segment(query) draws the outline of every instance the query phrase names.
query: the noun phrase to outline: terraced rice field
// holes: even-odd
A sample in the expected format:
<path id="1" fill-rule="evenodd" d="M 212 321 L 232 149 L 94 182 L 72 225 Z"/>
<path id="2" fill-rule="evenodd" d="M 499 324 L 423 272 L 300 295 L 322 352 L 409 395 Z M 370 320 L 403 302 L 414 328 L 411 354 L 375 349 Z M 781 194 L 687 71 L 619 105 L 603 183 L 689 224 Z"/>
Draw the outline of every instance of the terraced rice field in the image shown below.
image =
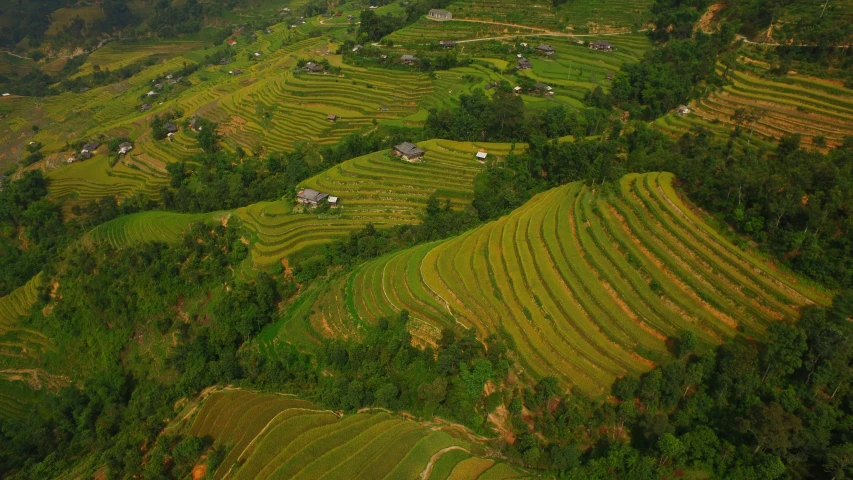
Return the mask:
<path id="1" fill-rule="evenodd" d="M 38 396 L 37 392 L 31 389 L 23 382 L 16 380 L 12 381 L 0 378 L 0 419 L 20 418 L 24 416 L 29 412 L 30 406 Z"/>
<path id="2" fill-rule="evenodd" d="M 666 342 L 684 330 L 692 330 L 704 345 L 715 345 L 732 336 L 760 337 L 770 322 L 794 318 L 801 307 L 812 303 L 827 304 L 830 299 L 800 284 L 797 280 L 732 245 L 693 213 L 672 189 L 672 174 L 627 175 L 621 182 L 621 195 L 604 195 L 578 182 L 537 195 L 528 204 L 505 217 L 453 239 L 397 252 L 365 264 L 333 286 L 314 304 L 311 324 L 315 331 L 328 335 L 347 335 L 364 325 L 407 309 L 413 318 L 410 329 L 417 342 L 434 345 L 444 327 L 474 328 L 481 336 L 504 332 L 512 337 L 526 372 L 533 377 L 554 375 L 566 386 L 592 396 L 602 395 L 621 374 L 644 372 L 669 356 Z M 345 308 L 332 308 L 344 302 Z"/>
<path id="3" fill-rule="evenodd" d="M 626 34 L 600 37 L 618 47 L 616 52 L 599 52 L 577 44 L 577 39 L 569 37 L 534 37 L 527 40 L 532 46 L 547 42 L 555 48 L 556 53 L 549 57 L 529 57 L 533 66 L 532 70 L 526 70 L 524 74 L 551 86 L 555 92 L 554 99 L 580 107 L 580 101 L 592 90 L 599 86 L 608 92 L 612 82 L 606 78 L 608 74 L 617 74 L 623 65 L 637 63 L 651 47 L 648 37 L 642 34 Z M 591 37 L 585 40 L 592 41 L 599 38 Z"/>
<path id="4" fill-rule="evenodd" d="M 599 2 L 592 0 L 580 0 L 569 2 L 554 10 L 551 2 L 540 0 L 529 2 L 497 0 L 461 0 L 451 4 L 447 9 L 454 14 L 454 19 L 470 19 L 545 28 L 551 31 L 604 32 L 623 31 L 644 26 L 647 22 L 652 3 L 648 0 L 633 2 L 618 0 L 607 2 Z"/>
<path id="5" fill-rule="evenodd" d="M 853 133 L 853 90 L 826 81 L 795 75 L 786 76 L 785 82 L 759 77 L 760 71 L 751 66 L 754 72 L 739 69 L 730 73 L 730 84 L 691 105 L 693 112 L 688 116 L 679 118 L 674 114 L 657 120 L 653 125 L 679 136 L 695 125 L 707 125 L 719 133 L 728 135 L 736 126 L 732 116 L 737 109 L 744 108 L 750 111 L 759 111 L 760 118 L 754 125 L 754 138 L 771 143 L 785 134 L 801 134 L 805 145 L 811 145 L 816 137 L 824 137 L 829 148 L 842 144 L 844 137 Z M 742 125 L 746 133 L 753 128 L 753 124 Z"/>
<path id="6" fill-rule="evenodd" d="M 225 390 L 212 393 L 204 401 L 191 424 L 189 433 L 200 437 L 210 435 L 217 445 L 229 445 L 229 452 L 212 478 L 255 479 L 415 479 L 499 479 L 528 478 L 525 474 L 507 465 L 490 459 L 474 456 L 477 446 L 455 438 L 446 432 L 385 413 L 359 413 L 342 417 L 302 400 L 289 396 L 260 394 L 239 390 Z"/>
<path id="7" fill-rule="evenodd" d="M 511 146 L 507 144 L 476 144 L 437 140 L 432 140 L 419 144 L 426 152 L 423 163 L 409 163 L 392 156 L 385 150 L 350 160 L 332 168 L 304 182 L 301 187 L 311 188 L 340 198 L 341 206 L 332 214 L 294 213 L 290 201 L 263 202 L 239 209 L 235 212 L 256 235 L 252 250 L 252 259 L 256 265 L 271 264 L 308 246 L 328 243 L 370 223 L 378 228 L 417 223 L 430 194 L 437 193 L 440 197 L 450 199 L 454 206 L 460 208 L 470 203 L 473 193 L 473 178 L 483 167 L 473 156 L 482 147 L 494 157 L 500 157 L 509 153 Z"/>
<path id="8" fill-rule="evenodd" d="M 433 43 L 443 40 L 462 40 L 497 37 L 508 35 L 523 35 L 541 32 L 541 29 L 528 27 L 457 21 L 438 22 L 426 19 L 422 20 L 396 31 L 386 37 L 397 45 L 409 46 Z"/>
<path id="9" fill-rule="evenodd" d="M 28 315 L 32 307 L 36 302 L 42 277 L 40 273 L 25 284 L 4 297 L 0 297 L 0 356 L 3 360 L 5 366 L 24 364 L 27 359 L 37 357 L 40 352 L 50 348 L 50 340 L 39 332 L 19 325 L 21 318 Z"/>
<path id="10" fill-rule="evenodd" d="M 72 199 L 82 202 L 99 199 L 108 195 L 113 195 L 119 198 L 123 198 L 137 194 L 144 194 L 152 198 L 159 198 L 159 188 L 168 182 L 167 174 L 154 168 L 149 164 L 142 161 L 132 161 L 132 153 L 126 162 L 122 161 L 111 167 L 109 163 L 109 157 L 105 154 L 99 154 L 87 160 L 60 167 L 49 172 L 46 176 L 50 179 L 49 194 L 54 199 Z M 106 150 L 105 145 L 100 148 Z"/>
<path id="11" fill-rule="evenodd" d="M 193 214 L 187 214 L 159 211 L 150 211 L 122 216 L 98 226 L 88 233 L 83 240 L 99 244 L 108 244 L 116 248 L 120 248 L 145 242 L 177 242 L 193 223 L 201 222 L 224 221 L 230 214 L 226 212 L 220 212 Z"/>

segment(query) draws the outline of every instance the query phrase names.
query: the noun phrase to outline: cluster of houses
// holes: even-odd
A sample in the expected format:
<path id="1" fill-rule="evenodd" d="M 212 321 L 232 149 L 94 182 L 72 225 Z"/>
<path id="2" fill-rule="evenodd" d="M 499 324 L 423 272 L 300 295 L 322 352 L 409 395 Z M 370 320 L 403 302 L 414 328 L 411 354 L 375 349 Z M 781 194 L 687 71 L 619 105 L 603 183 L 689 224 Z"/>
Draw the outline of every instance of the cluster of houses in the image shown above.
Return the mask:
<path id="1" fill-rule="evenodd" d="M 88 142 L 83 145 L 80 151 L 67 159 L 67 164 L 90 159 L 93 155 L 97 153 L 97 149 L 102 145 L 96 142 Z M 124 155 L 133 149 L 133 144 L 130 142 L 123 142 L 117 146 L 117 153 L 120 155 Z"/>
<path id="2" fill-rule="evenodd" d="M 608 42 L 600 40 L 595 41 L 590 43 L 588 48 L 599 51 L 611 52 L 616 50 L 616 47 Z"/>

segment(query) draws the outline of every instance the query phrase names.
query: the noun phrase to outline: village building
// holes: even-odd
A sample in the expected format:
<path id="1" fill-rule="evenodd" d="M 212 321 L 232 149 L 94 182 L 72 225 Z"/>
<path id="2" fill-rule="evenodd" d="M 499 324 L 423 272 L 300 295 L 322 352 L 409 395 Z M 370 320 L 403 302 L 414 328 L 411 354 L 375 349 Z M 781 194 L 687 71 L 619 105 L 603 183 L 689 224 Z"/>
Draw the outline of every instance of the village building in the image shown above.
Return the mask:
<path id="1" fill-rule="evenodd" d="M 517 61 L 518 65 L 517 69 L 522 70 L 531 69 L 532 65 L 529 60 L 523 57 L 518 59 Z"/>
<path id="2" fill-rule="evenodd" d="M 363 47 L 363 46 L 359 44 L 358 44 L 353 47 L 352 52 L 357 52 L 364 48 Z"/>
<path id="3" fill-rule="evenodd" d="M 513 88 L 513 92 L 516 94 L 521 94 L 523 90 L 521 86 L 517 86 Z"/>
<path id="4" fill-rule="evenodd" d="M 3 92 L 2 97 L 8 97 L 12 95 L 9 93 L 4 93 Z"/>
<path id="5" fill-rule="evenodd" d="M 555 49 L 550 45 L 547 44 L 543 44 L 538 47 L 537 48 L 538 51 L 544 53 L 544 54 L 549 56 L 554 54 L 555 53 Z"/>
<path id="6" fill-rule="evenodd" d="M 290 13 L 292 9 L 284 7 L 286 8 L 282 8 L 278 11 L 281 13 Z"/>
<path id="7" fill-rule="evenodd" d="M 71 161 L 84 160 L 90 159 L 92 156 L 92 152 L 91 152 L 87 150 L 83 150 L 77 155 L 73 157 L 72 157 Z"/>
<path id="8" fill-rule="evenodd" d="M 271 28 L 267 28 L 265 31 L 265 33 L 269 34 L 274 33 L 274 30 Z"/>
<path id="9" fill-rule="evenodd" d="M 355 19 L 355 15 L 349 14 L 351 15 L 347 15 L 347 19 L 349 20 L 353 20 Z"/>
<path id="10" fill-rule="evenodd" d="M 395 146 L 392 151 L 393 155 L 401 158 L 409 162 L 416 162 L 422 160 L 425 152 L 414 144 L 410 142 L 405 142 Z"/>
<path id="11" fill-rule="evenodd" d="M 617 49 L 613 45 L 605 41 L 597 40 L 589 44 L 589 48 L 594 50 L 611 52 Z"/>
<path id="12" fill-rule="evenodd" d="M 256 58 L 261 56 L 262 54 L 262 52 L 258 51 L 257 50 L 254 54 L 254 58 L 255 56 Z"/>
<path id="13" fill-rule="evenodd" d="M 237 41 L 233 39 L 229 39 L 227 42 L 228 45 L 231 46 L 235 46 L 237 45 Z"/>
<path id="14" fill-rule="evenodd" d="M 313 208 L 319 205 L 323 201 L 327 199 L 330 195 L 308 188 L 299 191 L 296 196 L 297 203 L 303 205 L 309 206 Z"/>
<path id="15" fill-rule="evenodd" d="M 118 145 L 118 153 L 119 155 L 123 155 L 132 150 L 133 149 L 133 145 L 129 142 L 124 142 Z"/>
<path id="16" fill-rule="evenodd" d="M 329 114 L 327 117 L 327 120 L 331 122 L 336 122 L 339 118 L 338 116 L 333 114 Z"/>
<path id="17" fill-rule="evenodd" d="M 485 159 L 486 161 L 488 155 L 487 152 L 483 151 L 480 151 L 476 153 L 476 158 L 480 163 L 485 162 Z"/>
<path id="18" fill-rule="evenodd" d="M 304 24 L 306 23 L 306 19 L 305 21 L 304 17 L 299 17 L 297 20 L 298 23 L 300 24 Z"/>
<path id="19" fill-rule="evenodd" d="M 447 48 L 451 48 L 456 46 L 456 42 L 454 41 L 446 41 L 442 40 L 444 41 L 439 41 L 439 46 Z"/>
<path id="20" fill-rule="evenodd" d="M 677 109 L 677 113 L 682 116 L 683 116 L 687 115 L 691 113 L 691 109 L 688 107 L 684 105 L 680 105 Z"/>
<path id="21" fill-rule="evenodd" d="M 157 90 L 161 90 L 163 89 L 163 85 L 162 83 L 158 83 L 154 85 L 154 88 Z"/>
<path id="22" fill-rule="evenodd" d="M 239 69 L 229 70 L 229 74 L 234 76 L 239 75 L 243 73 L 242 70 Z"/>
<path id="23" fill-rule="evenodd" d="M 549 85 L 539 82 L 540 83 L 536 83 L 535 88 L 538 92 L 544 95 L 553 95 L 553 89 Z"/>
<path id="24" fill-rule="evenodd" d="M 453 16 L 451 12 L 445 10 L 435 9 L 430 9 L 428 13 L 429 17 L 436 20 L 445 21 L 452 20 Z"/>
<path id="25" fill-rule="evenodd" d="M 339 197 L 333 196 L 329 196 L 327 199 L 327 203 L 333 208 L 335 208 L 339 206 Z"/>
<path id="26" fill-rule="evenodd" d="M 144 112 L 150 110 L 152 107 L 152 105 L 147 103 L 145 103 L 140 107 L 140 111 Z"/>
<path id="27" fill-rule="evenodd" d="M 311 73 L 318 73 L 323 72 L 323 67 L 313 62 L 307 62 L 303 68 L 304 71 Z"/>
<path id="28" fill-rule="evenodd" d="M 81 153 L 86 152 L 95 152 L 100 145 L 100 144 L 95 142 L 91 142 L 83 145 L 82 150 L 81 148 Z"/>
<path id="29" fill-rule="evenodd" d="M 163 125 L 164 130 L 168 133 L 174 134 L 178 131 L 178 127 L 175 123 L 168 122 Z"/>
<path id="30" fill-rule="evenodd" d="M 153 97 L 158 95 L 158 93 L 152 90 L 153 91 L 149 91 L 147 94 L 148 97 Z"/>
<path id="31" fill-rule="evenodd" d="M 193 116 L 190 121 L 189 123 L 189 127 L 192 131 L 196 132 L 200 131 L 201 127 L 198 117 L 194 116 Z"/>
<path id="32" fill-rule="evenodd" d="M 419 58 L 412 55 L 405 54 L 407 55 L 401 55 L 400 60 L 401 62 L 408 65 L 412 65 L 421 61 L 420 60 Z"/>

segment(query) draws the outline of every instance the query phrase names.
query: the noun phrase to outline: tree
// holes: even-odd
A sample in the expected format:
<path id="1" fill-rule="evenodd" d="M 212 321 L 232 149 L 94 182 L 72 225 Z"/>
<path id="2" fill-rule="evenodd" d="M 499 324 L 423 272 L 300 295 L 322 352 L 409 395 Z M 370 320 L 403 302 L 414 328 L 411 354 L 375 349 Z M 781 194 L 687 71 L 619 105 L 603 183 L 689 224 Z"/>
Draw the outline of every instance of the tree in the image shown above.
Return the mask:
<path id="1" fill-rule="evenodd" d="M 682 359 L 694 353 L 698 345 L 698 340 L 694 332 L 689 330 L 686 330 L 681 333 L 678 343 L 678 356 Z"/>
<path id="2" fill-rule="evenodd" d="M 795 326 L 779 322 L 771 324 L 768 328 L 769 341 L 761 357 L 766 367 L 762 378 L 763 383 L 771 373 L 787 376 L 791 374 L 802 365 L 802 357 L 807 349 L 806 337 L 804 332 Z"/>
<path id="3" fill-rule="evenodd" d="M 663 465 L 667 461 L 674 461 L 683 453 L 684 447 L 681 441 L 671 433 L 665 433 L 658 439 L 657 444 L 660 455 L 659 465 Z"/>
<path id="4" fill-rule="evenodd" d="M 752 434 L 756 442 L 753 454 L 757 454 L 760 450 L 765 449 L 783 455 L 791 446 L 792 438 L 802 427 L 802 423 L 799 417 L 785 410 L 779 403 L 774 402 L 768 405 L 763 405 L 753 409 L 748 419 L 741 419 L 741 425 L 744 430 Z"/>

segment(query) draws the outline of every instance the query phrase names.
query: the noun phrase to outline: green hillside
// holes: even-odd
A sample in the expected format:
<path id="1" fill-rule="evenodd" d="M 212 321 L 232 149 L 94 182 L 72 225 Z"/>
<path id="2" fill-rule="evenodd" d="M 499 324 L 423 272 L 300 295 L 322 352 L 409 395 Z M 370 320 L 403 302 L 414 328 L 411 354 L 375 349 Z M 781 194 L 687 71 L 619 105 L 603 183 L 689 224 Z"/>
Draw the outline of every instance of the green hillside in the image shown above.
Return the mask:
<path id="1" fill-rule="evenodd" d="M 313 308 L 312 327 L 319 332 L 346 335 L 363 323 L 370 324 L 405 309 L 412 313 L 411 333 L 424 344 L 436 344 L 442 328 L 473 328 L 483 337 L 499 332 L 511 337 L 529 376 L 556 376 L 566 385 L 590 395 L 602 395 L 617 376 L 643 372 L 668 358 L 667 341 L 689 329 L 706 345 L 715 345 L 738 334 L 759 339 L 769 323 L 795 318 L 800 307 L 815 303 L 824 304 L 829 300 L 727 241 L 708 226 L 674 193 L 670 174 L 629 175 L 621 181 L 622 192 L 606 192 L 574 182 L 539 195 L 510 215 L 454 239 L 397 252 L 366 264 L 330 287 Z"/>
<path id="2" fill-rule="evenodd" d="M 485 448 L 453 436 L 438 426 L 427 426 L 383 412 L 370 412 L 341 416 L 291 396 L 259 394 L 241 390 L 222 390 L 211 394 L 205 398 L 191 423 L 189 433 L 197 437 L 212 436 L 216 445 L 225 445 L 228 452 L 218 469 L 208 473 L 213 478 L 256 479 L 279 478 L 305 479 L 324 478 L 357 479 L 387 479 L 410 478 L 433 479 L 503 479 L 528 478 L 525 474 L 503 463 L 476 455 Z"/>

